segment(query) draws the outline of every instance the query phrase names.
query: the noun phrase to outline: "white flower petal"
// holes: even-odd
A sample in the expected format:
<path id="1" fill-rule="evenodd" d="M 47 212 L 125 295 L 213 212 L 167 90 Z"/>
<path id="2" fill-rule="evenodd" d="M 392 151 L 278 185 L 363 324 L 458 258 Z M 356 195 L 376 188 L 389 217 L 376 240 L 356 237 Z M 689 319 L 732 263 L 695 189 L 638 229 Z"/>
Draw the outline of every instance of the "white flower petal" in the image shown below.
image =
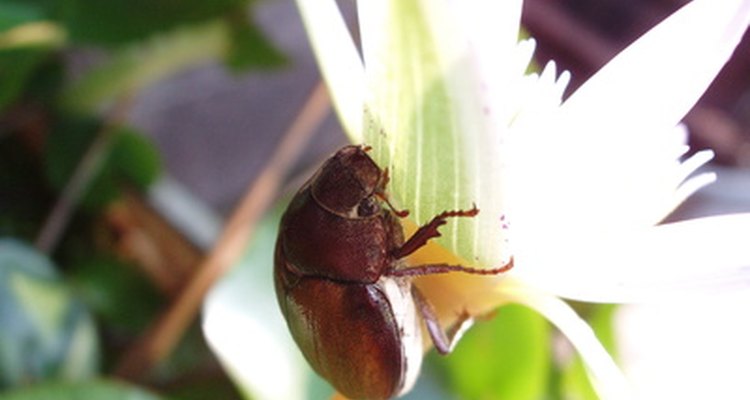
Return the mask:
<path id="1" fill-rule="evenodd" d="M 472 42 L 473 51 L 489 66 L 496 66 L 503 69 L 503 57 L 511 54 L 518 41 L 522 4 L 522 0 L 508 0 L 499 2 L 480 0 L 449 0 L 449 6 L 464 29 L 467 36 Z M 496 73 L 496 69 L 487 69 Z"/>
<path id="2" fill-rule="evenodd" d="M 636 234 L 622 237 L 614 242 L 578 243 L 578 247 L 563 253 L 554 253 L 563 267 L 555 268 L 552 257 L 546 257 L 547 266 L 543 269 L 523 268 L 520 264 L 515 272 L 526 281 L 566 298 L 589 302 L 626 303 L 665 301 L 686 296 L 705 295 L 730 291 L 750 289 L 750 253 L 748 245 L 750 236 L 750 213 L 701 218 L 657 226 Z M 541 260 L 528 260 L 531 265 Z M 519 264 L 523 260 L 519 254 Z"/>
<path id="3" fill-rule="evenodd" d="M 529 106 L 519 118 L 509 141 L 508 191 L 506 195 L 513 224 L 514 247 L 533 249 L 575 246 L 569 239 L 578 243 L 599 239 L 604 236 L 617 237 L 624 232 L 641 229 L 656 224 L 693 192 L 712 180 L 712 175 L 700 176 L 682 182 L 698 167 L 710 159 L 712 152 L 701 152 L 683 162 L 678 159 L 686 150 L 684 128 L 680 125 L 664 132 L 650 132 L 654 135 L 648 142 L 630 141 L 633 135 L 625 134 L 613 138 L 605 133 L 583 138 L 575 128 L 558 125 L 549 108 L 554 107 L 553 100 L 547 100 L 546 111 Z M 551 116 L 547 119 L 533 118 L 535 114 Z M 536 107 L 542 107 L 544 103 L 538 101 Z"/>
<path id="4" fill-rule="evenodd" d="M 233 307 L 223 299 L 219 300 L 214 296 L 208 298 L 203 310 L 203 331 L 209 345 L 233 379 L 240 385 L 242 390 L 256 399 L 305 399 L 306 372 L 305 361 L 295 353 L 295 344 L 288 340 L 283 332 L 269 328 L 267 322 L 256 318 L 243 309 Z M 284 325 L 282 320 L 280 325 L 274 321 L 274 328 Z"/>
<path id="5" fill-rule="evenodd" d="M 311 369 L 293 341 L 278 305 L 273 285 L 273 254 L 272 247 L 276 237 L 281 212 L 277 210 L 258 225 L 251 245 L 241 259 L 211 289 L 204 300 L 202 314 L 202 329 L 209 346 L 242 392 L 250 398 L 261 400 L 274 400 L 278 399 L 301 400 L 306 398 Z"/>
<path id="6" fill-rule="evenodd" d="M 696 0 L 670 17 L 620 54 L 574 94 L 559 110 L 559 115 L 542 114 L 532 106 L 520 116 L 514 130 L 508 152 L 511 156 L 507 199 L 514 225 L 514 238 L 527 238 L 534 243 L 515 243 L 523 247 L 554 248 L 555 242 L 574 237 L 578 240 L 589 241 L 584 236 L 615 235 L 621 230 L 639 229 L 657 223 L 700 184 L 705 184 L 705 176 L 678 189 L 688 173 L 705 160 L 704 153 L 684 164 L 677 158 L 685 149 L 684 128 L 675 126 L 713 79 L 730 55 L 750 20 L 750 1 L 734 0 L 721 2 Z"/>
<path id="7" fill-rule="evenodd" d="M 675 209 L 689 197 L 702 188 L 712 183 L 716 180 L 716 174 L 712 172 L 703 172 L 687 179 L 676 188 L 672 197 L 672 200 L 665 203 L 663 213 L 658 214 L 666 215 Z M 702 151 L 697 153 L 679 166 L 682 174 L 686 178 L 696 170 L 710 161 L 713 157 L 713 151 Z"/>
<path id="8" fill-rule="evenodd" d="M 663 304 L 631 305 L 618 308 L 615 320 L 615 329 L 617 333 L 618 361 L 641 399 L 750 399 L 750 381 L 746 378 L 750 367 L 750 319 L 745 317 L 750 306 L 750 292 L 740 292 L 706 298 L 687 299 Z"/>
<path id="9" fill-rule="evenodd" d="M 576 121 L 586 121 L 593 134 L 606 134 L 613 129 L 635 135 L 647 128 L 645 135 L 649 131 L 666 129 L 677 124 L 695 103 L 713 80 L 728 59 L 750 23 L 750 2 L 746 0 L 694 0 L 648 32 L 618 55 L 575 92 L 563 106 L 563 112 Z"/>
<path id="10" fill-rule="evenodd" d="M 561 331 L 580 354 L 595 387 L 601 399 L 631 399 L 631 388 L 624 376 L 600 342 L 589 325 L 575 313 L 571 307 L 559 298 L 535 289 L 520 282 L 514 282 L 509 279 L 502 284 L 499 288 L 501 295 L 510 301 L 525 305 L 537 311 L 552 323 Z"/>
<path id="11" fill-rule="evenodd" d="M 522 0 L 491 1 L 481 0 L 452 0 L 450 4 L 451 13 L 457 20 L 461 32 L 468 42 L 468 55 L 473 63 L 476 73 L 481 79 L 482 90 L 478 94 L 483 100 L 483 104 L 492 111 L 488 117 L 496 119 L 491 126 L 495 130 L 497 122 L 508 125 L 509 113 L 514 112 L 515 90 L 509 90 L 527 69 L 533 54 L 533 40 L 519 51 L 518 46 Z"/>
<path id="12" fill-rule="evenodd" d="M 328 86 L 333 104 L 345 131 L 353 143 L 362 143 L 362 118 L 364 99 L 365 82 L 363 65 L 351 36 L 334 0 L 297 0 L 297 4 L 302 16 L 309 38 L 314 49 L 321 72 Z"/>
<path id="13" fill-rule="evenodd" d="M 476 4 L 464 15 L 458 12 L 458 3 L 423 0 L 391 0 L 360 2 L 359 12 L 368 91 L 364 129 L 366 142 L 372 146 L 371 156 L 381 165 L 389 169 L 391 176 L 390 192 L 400 207 L 409 209 L 412 222 L 422 224 L 443 211 L 469 209 L 475 204 L 481 211 L 477 218 L 452 218 L 436 242 L 474 266 L 500 266 L 507 258 L 504 239 L 502 190 L 497 183 L 502 181 L 504 158 L 501 131 L 507 129 L 508 110 L 489 98 L 489 93 L 502 93 L 508 104 L 516 102 L 523 77 L 512 72 L 518 65 L 515 54 L 525 55 L 515 44 L 517 32 L 509 38 L 497 38 L 507 52 L 499 84 L 505 89 L 495 92 L 489 89 L 494 84 L 478 72 L 482 68 L 479 50 L 488 40 L 475 41 L 469 21 L 464 20 L 480 10 L 499 12 L 516 3 Z M 492 34 L 495 29 L 478 29 L 483 33 Z M 516 10 L 515 15 L 513 26 L 518 26 Z M 497 15 L 501 20 L 513 18 Z"/>

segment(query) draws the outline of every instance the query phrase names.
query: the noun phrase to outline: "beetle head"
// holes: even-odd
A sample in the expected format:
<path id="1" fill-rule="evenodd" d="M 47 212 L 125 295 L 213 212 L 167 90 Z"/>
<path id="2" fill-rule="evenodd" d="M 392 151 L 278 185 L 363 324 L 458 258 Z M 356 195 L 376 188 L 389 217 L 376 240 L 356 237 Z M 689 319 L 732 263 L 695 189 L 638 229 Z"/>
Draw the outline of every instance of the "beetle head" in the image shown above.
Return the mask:
<path id="1" fill-rule="evenodd" d="M 338 215 L 348 218 L 366 218 L 377 214 L 381 211 L 378 198 L 382 198 L 387 180 L 387 176 L 366 153 L 366 149 L 361 146 L 346 146 L 340 150 L 323 165 L 311 182 L 312 195 L 321 206 Z"/>

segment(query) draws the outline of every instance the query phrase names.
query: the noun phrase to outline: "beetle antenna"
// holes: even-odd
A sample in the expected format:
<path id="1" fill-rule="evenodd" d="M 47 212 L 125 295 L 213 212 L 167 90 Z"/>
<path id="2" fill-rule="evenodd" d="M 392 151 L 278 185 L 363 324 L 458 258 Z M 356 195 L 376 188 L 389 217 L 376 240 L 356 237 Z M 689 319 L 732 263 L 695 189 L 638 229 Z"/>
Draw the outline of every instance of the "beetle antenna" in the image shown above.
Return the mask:
<path id="1" fill-rule="evenodd" d="M 377 197 L 384 201 L 395 215 L 400 218 L 404 218 L 408 216 L 409 215 L 409 211 L 405 209 L 401 210 L 396 209 L 391 203 L 388 198 L 384 193 L 376 193 Z"/>
<path id="2" fill-rule="evenodd" d="M 405 209 L 403 210 L 399 210 L 394 207 L 385 193 L 384 190 L 390 180 L 388 167 L 383 169 L 381 177 L 381 184 L 379 185 L 381 189 L 376 192 L 377 197 L 386 203 L 394 214 L 400 218 L 408 217 L 409 211 Z"/>

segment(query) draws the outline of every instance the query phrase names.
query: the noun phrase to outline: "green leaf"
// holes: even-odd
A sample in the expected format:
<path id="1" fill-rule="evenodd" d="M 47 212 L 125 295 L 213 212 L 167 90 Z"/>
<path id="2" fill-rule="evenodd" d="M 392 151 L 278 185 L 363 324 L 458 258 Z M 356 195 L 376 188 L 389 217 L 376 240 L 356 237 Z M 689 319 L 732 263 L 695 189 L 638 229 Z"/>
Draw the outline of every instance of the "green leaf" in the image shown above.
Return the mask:
<path id="1" fill-rule="evenodd" d="M 7 1 L 0 3 L 0 33 L 6 30 L 25 23 L 42 19 L 44 15 L 41 9 L 37 6 L 38 5 L 5 0 Z"/>
<path id="2" fill-rule="evenodd" d="M 101 400 L 105 399 L 110 400 L 159 400 L 159 397 L 144 390 L 131 385 L 119 382 L 99 380 L 76 383 L 51 382 L 33 386 L 4 393 L 0 396 L 1 400 Z"/>
<path id="3" fill-rule="evenodd" d="M 244 12 L 232 16 L 229 20 L 230 39 L 231 39 L 229 51 L 226 57 L 226 62 L 229 67 L 236 71 L 243 71 L 250 68 L 271 68 L 281 66 L 287 61 L 284 55 L 269 41 L 261 30 L 256 26 L 248 22 L 247 17 Z"/>
<path id="4" fill-rule="evenodd" d="M 53 0 L 3 0 L 0 4 L 0 51 L 9 49 L 22 48 L 45 48 L 60 47 L 66 41 L 66 33 L 60 25 L 51 20 L 53 16 L 56 5 Z"/>
<path id="5" fill-rule="evenodd" d="M 110 133 L 111 137 L 105 158 L 82 198 L 81 204 L 90 209 L 96 209 L 105 205 L 116 199 L 120 194 L 120 186 L 127 183 L 143 190 L 156 179 L 160 170 L 160 162 L 158 152 L 149 140 L 127 127 L 121 127 Z M 98 120 L 90 118 L 68 118 L 60 121 L 57 125 L 57 130 L 49 136 L 46 147 L 45 156 L 47 176 L 54 187 L 62 190 L 97 134 L 103 130 Z"/>
<path id="6" fill-rule="evenodd" d="M 136 273 L 133 267 L 125 264 L 109 256 L 96 256 L 86 260 L 75 263 L 70 275 L 74 289 L 80 297 L 98 317 L 110 327 L 133 334 L 137 333 L 146 327 L 163 304 L 163 299 L 144 277 Z"/>
<path id="7" fill-rule="evenodd" d="M 47 51 L 43 49 L 31 48 L 18 48 L 20 49 L 4 50 L 0 51 L 0 111 L 2 111 L 11 103 L 21 95 L 26 85 L 36 69 L 47 56 Z"/>
<path id="8" fill-rule="evenodd" d="M 120 177 L 136 187 L 140 189 L 144 189 L 154 182 L 158 176 L 161 166 L 160 157 L 158 151 L 154 146 L 152 142 L 143 135 L 128 127 L 123 127 L 118 132 L 113 145 L 111 158 L 112 168 L 117 169 Z"/>
<path id="9" fill-rule="evenodd" d="M 0 239 L 0 324 L 3 328 L 0 332 L 0 389 L 45 379 L 80 379 L 90 377 L 98 368 L 98 342 L 93 322 L 86 309 L 73 297 L 71 292 L 61 279 L 48 259 L 29 246 L 11 239 Z"/>
<path id="10" fill-rule="evenodd" d="M 549 348 L 550 328 L 542 316 L 521 305 L 507 305 L 499 309 L 496 316 L 491 320 L 478 322 L 465 334 L 452 353 L 444 357 L 432 353 L 430 360 L 440 366 L 446 377 L 448 386 L 461 398 L 474 399 L 496 399 L 533 400 L 543 398 L 547 387 L 551 356 Z"/>
<path id="11" fill-rule="evenodd" d="M 55 125 L 55 129 L 47 138 L 44 157 L 46 174 L 51 184 L 55 189 L 62 190 L 71 177 L 77 166 L 97 134 L 101 129 L 101 125 L 98 120 L 91 118 L 64 118 Z M 117 186 L 111 179 L 107 179 L 108 172 L 104 168 L 104 162 L 97 166 L 99 170 L 88 184 L 86 191 L 81 200 L 82 205 L 91 209 L 99 208 L 115 199 L 119 194 Z"/>
<path id="12" fill-rule="evenodd" d="M 83 113 L 91 111 L 122 96 L 132 95 L 157 81 L 189 67 L 221 58 L 226 54 L 229 47 L 229 35 L 228 28 L 223 20 L 212 20 L 207 22 L 178 28 L 155 36 L 145 41 L 125 47 L 115 53 L 108 62 L 93 69 L 66 89 L 63 95 L 63 104 L 69 108 Z"/>
<path id="13" fill-rule="evenodd" d="M 221 16 L 248 4 L 248 0 L 215 0 L 211 1 L 197 0 L 103 0 L 99 1 L 81 0 L 64 0 L 62 4 L 63 20 L 73 41 L 84 43 L 104 45 L 118 45 L 146 38 L 154 34 L 169 31 L 186 25 L 204 22 Z"/>
<path id="14" fill-rule="evenodd" d="M 37 159 L 20 141 L 18 135 L 0 135 L 0 237 L 8 235 L 20 238 L 31 239 L 37 234 L 49 205 L 49 196 L 46 179 L 39 170 Z"/>
<path id="15" fill-rule="evenodd" d="M 37 23 L 51 23 L 50 20 L 53 16 L 57 5 L 56 0 L 3 0 L 0 4 L 0 48 L 7 43 L 3 43 L 3 34 L 9 30 L 26 24 Z"/>
<path id="16" fill-rule="evenodd" d="M 474 204 L 481 211 L 477 217 L 451 220 L 442 230 L 442 236 L 436 240 L 443 247 L 461 258 L 463 264 L 484 267 L 498 267 L 508 260 L 507 233 L 504 225 L 503 180 L 504 157 L 499 137 L 493 127 L 483 95 L 481 77 L 468 55 L 469 42 L 446 4 L 417 0 L 391 0 L 380 2 L 364 2 L 359 5 L 369 98 L 367 98 L 364 120 L 364 141 L 373 147 L 371 154 L 381 166 L 389 168 L 391 180 L 390 192 L 400 206 L 411 211 L 410 217 L 416 224 L 422 224 L 443 211 L 471 209 Z"/>

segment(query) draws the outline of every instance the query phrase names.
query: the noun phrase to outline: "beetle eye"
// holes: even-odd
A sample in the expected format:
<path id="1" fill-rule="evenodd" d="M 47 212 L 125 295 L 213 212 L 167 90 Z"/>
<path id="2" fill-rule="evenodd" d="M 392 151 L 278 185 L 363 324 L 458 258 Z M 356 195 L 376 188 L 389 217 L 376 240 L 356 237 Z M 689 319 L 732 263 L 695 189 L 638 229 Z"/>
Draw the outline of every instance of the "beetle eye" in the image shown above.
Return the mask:
<path id="1" fill-rule="evenodd" d="M 357 215 L 360 217 L 366 217 L 371 216 L 379 212 L 380 207 L 379 206 L 376 199 L 373 197 L 367 197 L 360 202 L 357 208 Z"/>

